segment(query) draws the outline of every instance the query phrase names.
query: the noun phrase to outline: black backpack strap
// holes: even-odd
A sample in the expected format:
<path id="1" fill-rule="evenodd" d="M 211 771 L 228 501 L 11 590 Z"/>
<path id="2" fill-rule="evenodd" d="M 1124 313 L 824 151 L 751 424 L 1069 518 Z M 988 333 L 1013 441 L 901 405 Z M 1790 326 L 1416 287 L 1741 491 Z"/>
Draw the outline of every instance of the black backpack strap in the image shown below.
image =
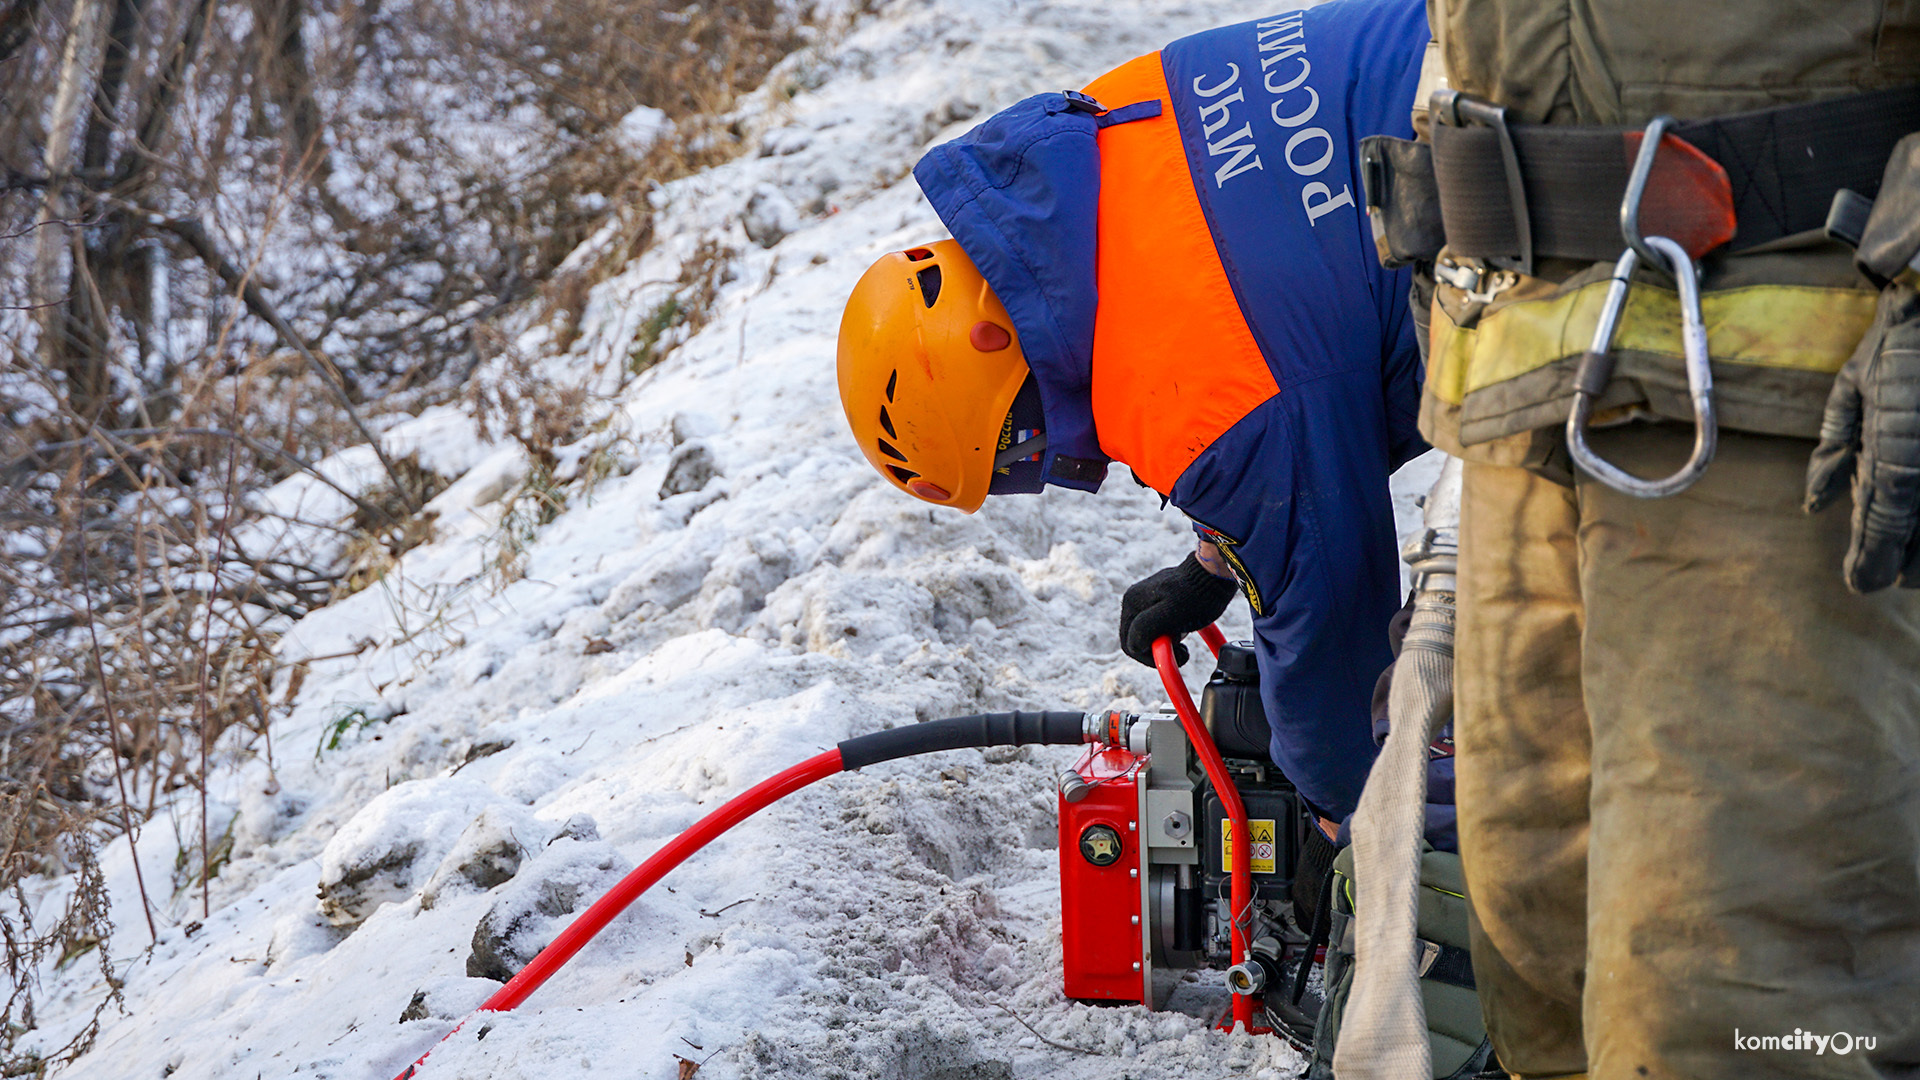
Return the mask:
<path id="1" fill-rule="evenodd" d="M 1422 954 L 1419 961 L 1419 978 L 1471 990 L 1476 988 L 1470 952 L 1466 949 L 1420 939 Z"/>

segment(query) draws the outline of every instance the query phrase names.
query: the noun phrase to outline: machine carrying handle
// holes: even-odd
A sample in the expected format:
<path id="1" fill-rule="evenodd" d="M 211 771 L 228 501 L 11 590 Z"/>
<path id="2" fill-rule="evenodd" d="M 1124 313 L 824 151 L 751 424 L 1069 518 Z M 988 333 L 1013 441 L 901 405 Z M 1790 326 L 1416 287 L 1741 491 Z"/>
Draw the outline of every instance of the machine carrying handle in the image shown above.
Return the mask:
<path id="1" fill-rule="evenodd" d="M 1217 659 L 1226 641 L 1224 634 L 1215 624 L 1209 624 L 1199 630 L 1199 635 L 1215 657 Z"/>
<path id="2" fill-rule="evenodd" d="M 1232 846 L 1230 874 L 1230 923 L 1231 961 L 1235 966 L 1245 962 L 1248 951 L 1248 920 L 1252 902 L 1251 869 L 1251 837 L 1244 803 L 1206 726 L 1187 689 L 1173 655 L 1172 638 L 1162 636 L 1153 642 L 1152 648 L 1158 672 L 1188 738 L 1223 807 L 1237 841 Z M 1252 1030 L 1252 997 L 1236 993 L 1232 1001 L 1234 1025 Z M 1225 638 L 1215 625 L 1202 628 L 1201 637 L 1217 655 Z"/>

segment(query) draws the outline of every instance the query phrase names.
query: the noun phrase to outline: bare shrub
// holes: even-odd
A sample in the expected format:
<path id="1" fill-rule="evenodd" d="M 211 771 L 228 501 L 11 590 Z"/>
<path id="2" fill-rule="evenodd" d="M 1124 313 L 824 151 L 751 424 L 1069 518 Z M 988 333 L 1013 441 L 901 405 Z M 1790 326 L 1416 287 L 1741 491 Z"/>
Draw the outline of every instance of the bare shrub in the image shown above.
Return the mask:
<path id="1" fill-rule="evenodd" d="M 109 925 L 94 848 L 177 799 L 206 799 L 210 767 L 222 755 L 272 754 L 272 722 L 297 692 L 305 667 L 295 667 L 276 701 L 274 643 L 291 621 L 357 588 L 388 588 L 403 640 L 429 658 L 457 645 L 452 592 L 417 593 L 388 574 L 398 558 L 433 535 L 423 508 L 446 481 L 373 445 L 387 479 L 369 491 L 344 489 L 316 464 L 412 411 L 465 396 L 492 435 L 525 447 L 531 472 L 503 509 L 500 580 L 510 580 L 533 533 L 615 467 L 617 433 L 594 415 L 586 389 L 552 384 L 505 344 L 543 321 L 554 349 L 572 344 L 592 286 L 653 242 L 647 187 L 735 153 L 741 136 L 717 115 L 799 43 L 805 16 L 772 0 L 677 6 L 630 0 L 0 0 L 0 843 L 0 891 L 35 873 L 75 875 L 77 909 L 42 933 L 0 903 L 10 981 L 0 1073 L 41 1067 L 12 1057 L 15 1038 L 33 1026 L 32 973 Z M 707 318 L 729 252 L 710 244 L 689 260 L 634 369 L 654 363 Z M 335 493 L 346 510 L 320 521 L 276 517 L 254 496 L 299 475 Z M 203 834 L 183 840 L 183 882 L 209 908 L 221 839 Z M 645 105 L 668 120 L 648 143 L 623 124 Z M 504 356 L 500 380 L 467 386 L 477 367 Z M 603 238 L 577 265 L 564 262 L 590 236 Z M 161 920 L 142 883 L 142 922 Z M 84 1036 L 44 1062 L 85 1051 Z"/>
<path id="2" fill-rule="evenodd" d="M 266 735 L 272 640 L 288 620 L 376 579 L 432 529 L 416 512 L 438 483 L 411 463 L 386 461 L 389 483 L 354 499 L 348 521 L 291 523 L 337 540 L 272 551 L 234 541 L 256 519 L 248 494 L 305 471 L 392 412 L 446 399 L 485 357 L 499 354 L 522 303 L 567 346 L 593 284 L 652 241 L 644 186 L 732 154 L 739 138 L 711 117 L 800 42 L 799 17 L 772 0 L 671 8 L 650 0 L 462 0 L 450 3 L 282 0 L 0 0 L 0 342 L 0 515 L 8 552 L 0 574 L 0 716 L 6 774 L 85 818 L 117 803 L 135 821 L 193 781 L 205 747 L 236 726 Z M 566 498 L 556 452 L 590 427 L 584 389 L 550 385 L 523 363 L 494 386 L 470 389 L 490 432 L 526 446 L 535 474 L 517 500 L 520 532 L 552 519 Z M 712 300 L 720 255 L 702 252 L 647 337 L 642 367 L 698 326 Z M 672 123 L 651 144 L 635 144 L 620 123 L 645 105 Z M 22 811 L 26 837 L 51 845 L 66 818 Z M 560 262 L 596 229 L 609 232 L 592 259 L 556 275 Z M 134 773 L 124 800 L 104 780 L 107 757 Z M 120 702 L 122 748 L 111 750 L 103 701 Z"/>

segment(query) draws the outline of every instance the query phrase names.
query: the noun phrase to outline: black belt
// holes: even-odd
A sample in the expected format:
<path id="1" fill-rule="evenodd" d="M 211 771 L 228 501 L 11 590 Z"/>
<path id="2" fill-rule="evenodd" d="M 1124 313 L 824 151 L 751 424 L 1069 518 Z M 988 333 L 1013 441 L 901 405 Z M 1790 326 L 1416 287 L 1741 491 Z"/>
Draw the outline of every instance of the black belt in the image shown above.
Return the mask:
<path id="1" fill-rule="evenodd" d="M 1434 123 L 1429 145 L 1377 135 L 1362 142 L 1363 177 L 1385 260 L 1394 265 L 1433 257 L 1444 243 L 1452 253 L 1530 271 L 1532 259 L 1553 257 L 1589 261 L 1618 258 L 1623 248 L 1619 209 L 1638 144 L 1637 129 L 1583 126 L 1503 124 L 1499 109 L 1463 97 L 1456 119 L 1496 114 L 1493 123 Z M 1920 87 L 1906 87 L 1677 124 L 1669 131 L 1722 168 L 1734 226 L 1729 251 L 1743 250 L 1822 227 L 1835 192 L 1845 187 L 1872 196 L 1896 142 L 1920 128 Z M 1661 191 L 1662 169 L 1673 175 L 1684 150 L 1664 141 L 1640 220 L 1643 234 L 1677 236 L 1696 207 L 1691 196 Z"/>

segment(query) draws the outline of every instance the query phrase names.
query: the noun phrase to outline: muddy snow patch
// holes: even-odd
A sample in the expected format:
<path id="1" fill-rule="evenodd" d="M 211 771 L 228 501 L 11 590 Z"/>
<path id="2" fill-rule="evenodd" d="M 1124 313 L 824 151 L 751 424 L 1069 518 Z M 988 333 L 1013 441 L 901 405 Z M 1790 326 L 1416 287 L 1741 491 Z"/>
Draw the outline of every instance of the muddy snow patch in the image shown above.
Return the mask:
<path id="1" fill-rule="evenodd" d="M 451 777 L 404 782 L 377 796 L 352 817 L 327 844 L 322 853 L 318 894 L 320 914 L 336 927 L 353 927 L 366 920 L 381 904 L 408 899 L 420 881 L 442 862 L 471 821 L 499 797 L 481 783 Z"/>
<path id="2" fill-rule="evenodd" d="M 658 494 L 663 501 L 674 496 L 703 490 L 720 472 L 712 448 L 704 440 L 694 439 L 682 443 L 674 450 Z"/>

